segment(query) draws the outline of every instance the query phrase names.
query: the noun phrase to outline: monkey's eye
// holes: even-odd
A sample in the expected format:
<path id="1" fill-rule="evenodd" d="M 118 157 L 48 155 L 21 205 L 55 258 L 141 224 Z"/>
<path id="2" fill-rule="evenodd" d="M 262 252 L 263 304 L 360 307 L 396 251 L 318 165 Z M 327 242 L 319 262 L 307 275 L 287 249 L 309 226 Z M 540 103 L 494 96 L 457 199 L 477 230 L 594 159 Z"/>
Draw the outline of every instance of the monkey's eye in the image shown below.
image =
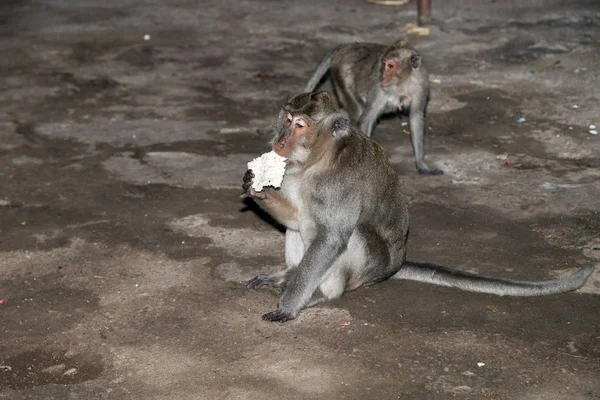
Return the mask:
<path id="1" fill-rule="evenodd" d="M 392 63 L 386 63 L 386 67 L 387 69 L 391 69 L 395 67 L 394 66 Z"/>
<path id="2" fill-rule="evenodd" d="M 293 118 L 291 114 L 292 113 L 288 113 L 286 116 L 286 121 L 285 121 L 287 125 L 291 125 Z"/>
<path id="3" fill-rule="evenodd" d="M 294 121 L 294 125 L 298 128 L 302 128 L 306 126 L 306 124 L 304 120 L 300 118 L 296 118 Z"/>

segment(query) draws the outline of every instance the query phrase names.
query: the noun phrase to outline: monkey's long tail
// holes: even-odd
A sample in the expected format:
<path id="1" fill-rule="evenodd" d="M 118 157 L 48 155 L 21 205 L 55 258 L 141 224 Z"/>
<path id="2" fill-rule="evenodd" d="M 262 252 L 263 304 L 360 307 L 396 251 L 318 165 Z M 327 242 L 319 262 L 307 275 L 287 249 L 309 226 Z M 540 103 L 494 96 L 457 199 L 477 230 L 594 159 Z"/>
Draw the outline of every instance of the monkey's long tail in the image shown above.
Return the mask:
<path id="1" fill-rule="evenodd" d="M 332 50 L 323 58 L 305 87 L 304 92 L 313 92 L 328 71 L 330 67 L 332 58 L 336 50 L 338 50 L 339 46 Z"/>
<path id="2" fill-rule="evenodd" d="M 594 270 L 593 265 L 585 265 L 569 276 L 555 280 L 545 281 L 523 281 L 497 278 L 478 275 L 450 268 L 427 263 L 419 263 L 406 261 L 401 268 L 392 278 L 399 279 L 411 280 L 429 283 L 441 286 L 454 287 L 468 291 L 493 294 L 504 296 L 539 296 L 567 292 L 581 287 Z"/>

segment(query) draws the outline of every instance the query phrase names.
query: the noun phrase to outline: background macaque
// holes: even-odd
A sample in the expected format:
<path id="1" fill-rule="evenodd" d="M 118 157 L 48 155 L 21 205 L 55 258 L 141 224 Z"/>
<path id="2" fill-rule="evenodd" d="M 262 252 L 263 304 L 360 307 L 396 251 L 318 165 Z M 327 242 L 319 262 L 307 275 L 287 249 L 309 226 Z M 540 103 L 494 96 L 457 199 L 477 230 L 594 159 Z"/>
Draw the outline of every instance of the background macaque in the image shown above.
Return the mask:
<path id="1" fill-rule="evenodd" d="M 247 282 L 250 288 L 269 286 L 282 290 L 282 294 L 276 310 L 263 315 L 264 320 L 283 322 L 295 318 L 303 308 L 341 296 L 345 291 L 376 283 L 391 277 L 415 280 L 474 291 L 501 295 L 536 296 L 573 290 L 581 286 L 592 271 L 593 267 L 585 267 L 567 278 L 545 282 L 531 282 L 515 281 L 480 276 L 429 264 L 405 262 L 409 221 L 407 202 L 401 192 L 398 176 L 387 161 L 386 155 L 380 146 L 355 128 L 345 114 L 339 112 L 326 92 L 297 94 L 281 109 L 274 131 L 273 150 L 288 160 L 281 189 L 267 188 L 259 193 L 251 189 L 252 171 L 245 172 L 242 197 L 252 197 L 286 228 L 285 247 L 286 270 L 270 275 L 259 275 Z"/>
<path id="2" fill-rule="evenodd" d="M 357 43 L 338 46 L 323 59 L 305 88 L 305 92 L 313 92 L 329 69 L 334 93 L 340 106 L 347 111 L 351 119 L 367 136 L 371 136 L 374 126 L 381 115 L 393 112 L 408 112 L 412 143 L 415 156 L 417 169 L 420 173 L 433 175 L 442 174 L 442 170 L 429 167 L 424 160 L 424 117 L 429 91 L 429 80 L 427 71 L 423 67 L 420 54 L 408 44 L 407 40 L 403 39 L 390 46 L 370 43 Z"/>

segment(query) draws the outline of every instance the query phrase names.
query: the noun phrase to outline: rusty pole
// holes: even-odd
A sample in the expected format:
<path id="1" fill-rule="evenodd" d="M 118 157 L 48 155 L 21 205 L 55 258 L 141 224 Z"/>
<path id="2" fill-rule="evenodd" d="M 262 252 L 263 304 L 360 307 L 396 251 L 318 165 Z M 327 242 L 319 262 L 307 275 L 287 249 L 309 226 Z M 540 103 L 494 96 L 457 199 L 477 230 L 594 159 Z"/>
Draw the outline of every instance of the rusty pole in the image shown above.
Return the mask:
<path id="1" fill-rule="evenodd" d="M 429 23 L 431 15 L 431 0 L 418 0 L 418 24 L 419 26 L 423 26 Z"/>

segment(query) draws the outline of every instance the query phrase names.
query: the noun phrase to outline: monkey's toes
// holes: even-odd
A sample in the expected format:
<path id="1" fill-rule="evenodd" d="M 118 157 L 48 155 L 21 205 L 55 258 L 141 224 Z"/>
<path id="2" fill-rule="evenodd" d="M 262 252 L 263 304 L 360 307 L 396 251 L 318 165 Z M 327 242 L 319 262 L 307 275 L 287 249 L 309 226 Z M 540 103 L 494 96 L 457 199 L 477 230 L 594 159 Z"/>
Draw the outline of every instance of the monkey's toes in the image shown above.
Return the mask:
<path id="1" fill-rule="evenodd" d="M 261 274 L 254 277 L 247 282 L 246 286 L 249 288 L 254 289 L 258 289 L 264 286 L 271 286 L 273 283 L 271 279 L 270 279 L 268 275 Z"/>
<path id="2" fill-rule="evenodd" d="M 295 318 L 296 317 L 282 310 L 278 309 L 277 310 L 267 313 L 262 316 L 263 321 L 274 322 L 278 322 L 283 323 L 291 320 Z"/>

